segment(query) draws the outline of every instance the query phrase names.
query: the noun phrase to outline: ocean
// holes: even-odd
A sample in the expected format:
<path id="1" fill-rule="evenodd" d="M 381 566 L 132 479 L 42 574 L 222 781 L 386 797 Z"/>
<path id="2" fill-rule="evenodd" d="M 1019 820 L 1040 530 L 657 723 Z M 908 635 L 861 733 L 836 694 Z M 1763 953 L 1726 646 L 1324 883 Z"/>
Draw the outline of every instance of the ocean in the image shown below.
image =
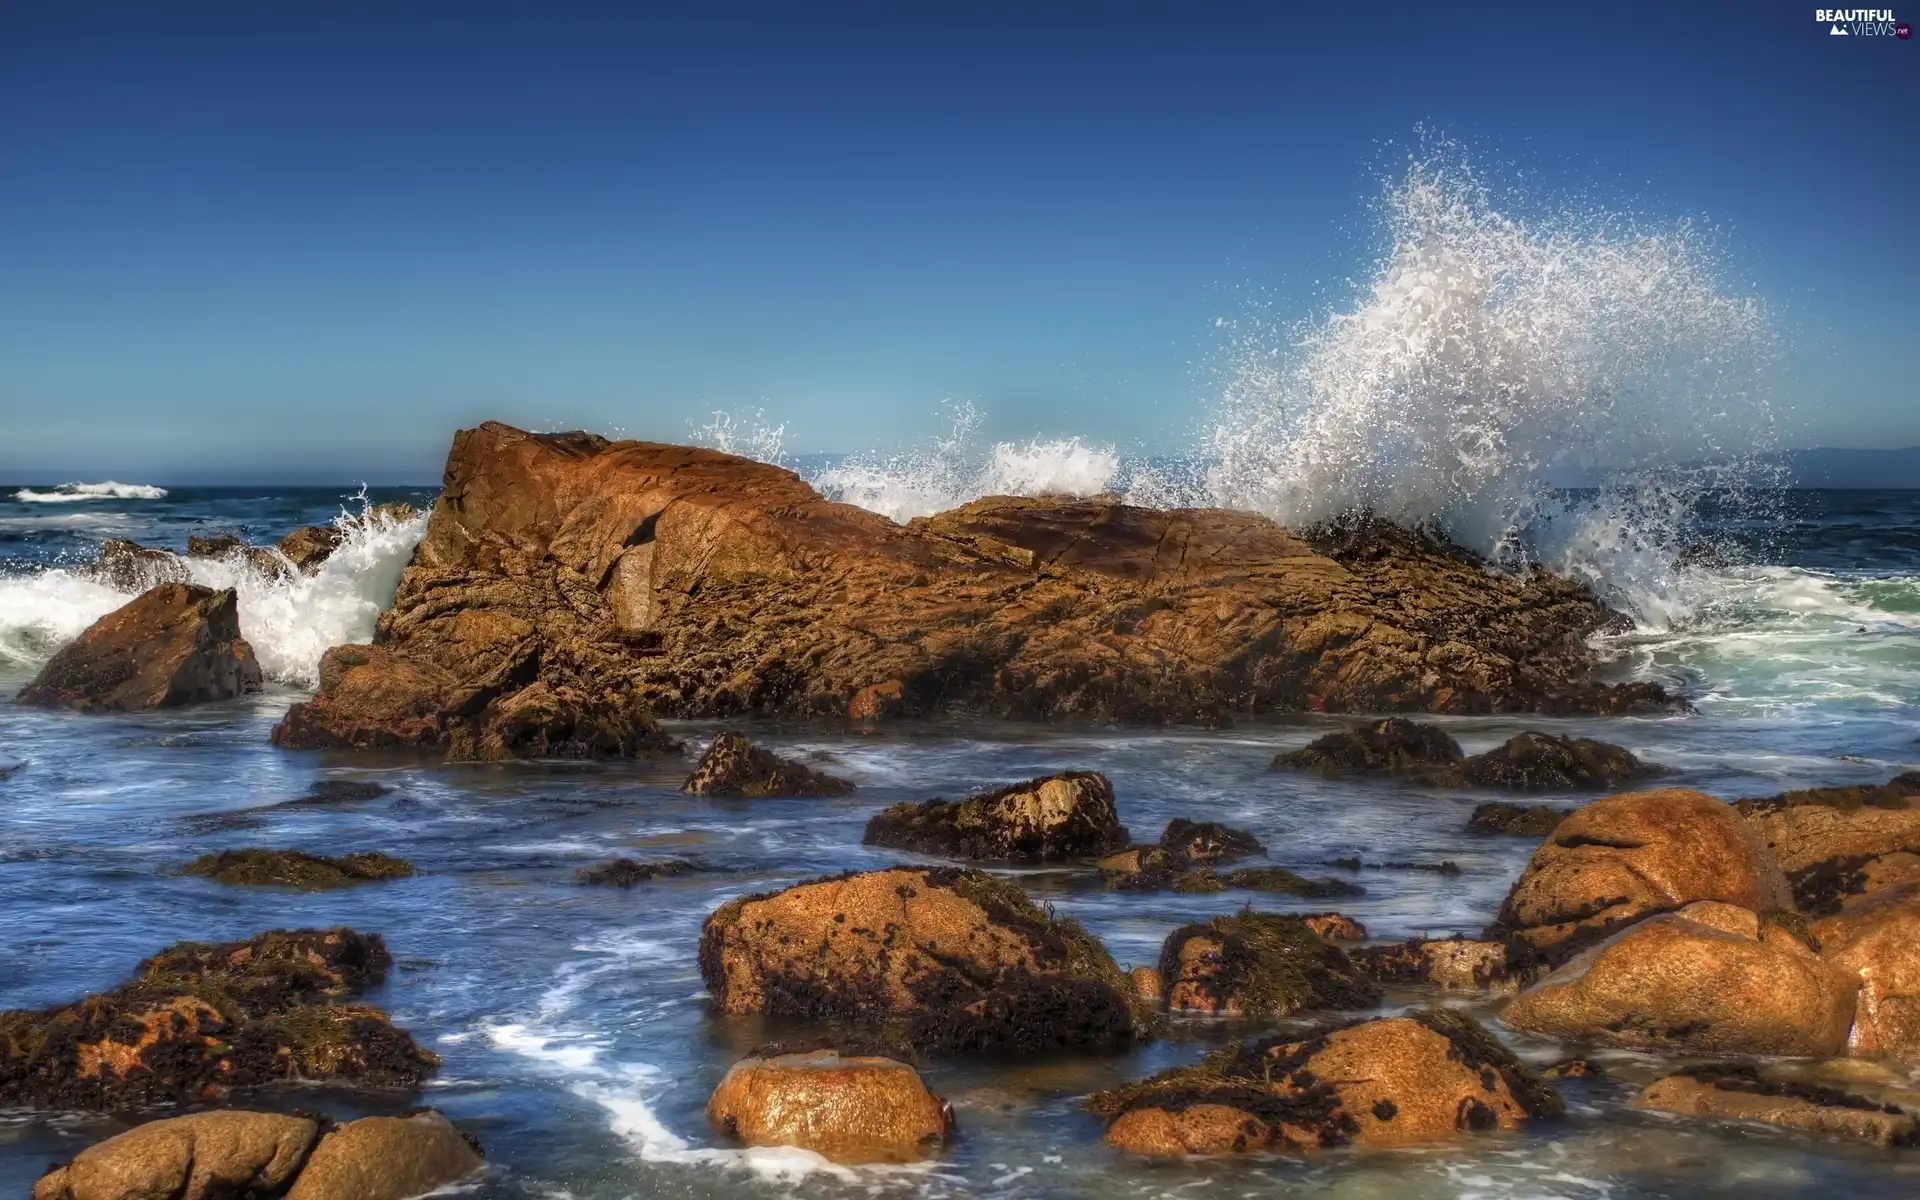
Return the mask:
<path id="1" fill-rule="evenodd" d="M 1279 865 L 1321 875 L 1332 858 L 1460 864 L 1457 877 L 1402 869 L 1348 872 L 1368 893 L 1339 905 L 1380 939 L 1479 929 L 1492 915 L 1533 844 L 1464 832 L 1478 794 L 1272 773 L 1268 761 L 1338 723 L 1329 717 L 1274 717 L 1218 730 L 1148 730 L 925 722 L 862 735 L 834 725 L 755 728 L 753 735 L 783 753 L 824 753 L 860 790 L 842 799 L 732 801 L 685 798 L 676 789 L 693 760 L 469 765 L 273 749 L 267 730 L 311 685 L 324 646 L 367 637 L 423 525 L 364 516 L 370 502 L 431 503 L 431 489 L 116 488 L 54 503 L 0 490 L 0 696 L 10 697 L 57 645 L 127 598 L 75 571 L 113 536 L 183 550 L 188 535 L 233 532 L 262 543 L 305 523 L 339 519 L 349 541 L 316 577 L 274 582 L 230 562 L 196 561 L 196 577 L 241 591 L 241 623 L 272 677 L 264 695 L 184 711 L 100 717 L 0 706 L 0 1008 L 43 1007 L 116 985 L 142 957 L 181 939 L 234 940 L 268 928 L 344 924 L 385 936 L 398 968 L 371 998 L 445 1060 L 422 1098 L 317 1088 L 267 1097 L 265 1103 L 346 1114 L 436 1105 L 487 1144 L 490 1172 L 469 1192 L 486 1197 L 765 1196 L 1227 1196 L 1289 1188 L 1336 1196 L 1907 1196 L 1920 1187 L 1913 1157 L 1629 1112 L 1624 1101 L 1657 1064 L 1613 1055 L 1613 1079 L 1565 1081 L 1571 1115 L 1533 1131 L 1422 1151 L 1150 1167 L 1108 1151 L 1078 1099 L 1096 1089 L 1189 1060 L 1243 1031 L 1225 1021 L 1179 1020 L 1169 1038 L 1120 1058 L 928 1066 L 928 1084 L 954 1102 L 962 1138 L 940 1161 L 919 1168 L 837 1168 L 806 1154 L 729 1148 L 706 1124 L 704 1100 L 732 1060 L 764 1031 L 707 1013 L 694 959 L 702 919 L 728 897 L 903 858 L 858 845 L 865 818 L 881 806 L 1079 767 L 1110 775 L 1124 821 L 1146 838 L 1175 816 L 1219 820 L 1255 832 Z M 1715 559 L 1680 567 L 1668 617 L 1602 643 L 1610 675 L 1667 680 L 1693 700 L 1691 714 L 1600 719 L 1443 718 L 1470 753 L 1531 727 L 1601 736 L 1676 770 L 1675 783 L 1731 798 L 1815 784 L 1877 782 L 1920 761 L 1920 491 L 1787 491 L 1698 518 Z M 1239 906 L 1247 897 L 1105 893 L 1084 870 L 1016 871 L 1028 890 L 1099 934 L 1122 963 L 1150 963 L 1174 926 Z M 373 849 L 413 860 L 420 876 L 329 894 L 235 889 L 175 872 L 200 853 L 249 845 L 290 846 L 324 854 Z M 43 1168 L 124 1126 L 115 1117 L 0 1114 L 0 1195 L 23 1195 Z M 613 856 L 690 856 L 717 869 L 624 891 L 574 885 L 574 869 Z M 367 799 L 315 800 L 316 783 L 370 781 L 388 790 Z M 1260 897 L 1262 908 L 1310 912 L 1328 903 Z M 1525 1057 L 1550 1062 L 1563 1048 L 1516 1038 Z M 697 745 L 718 727 L 677 722 L 672 731 Z M 1920 1099 L 1920 1077 L 1897 1068 L 1891 1081 Z"/>

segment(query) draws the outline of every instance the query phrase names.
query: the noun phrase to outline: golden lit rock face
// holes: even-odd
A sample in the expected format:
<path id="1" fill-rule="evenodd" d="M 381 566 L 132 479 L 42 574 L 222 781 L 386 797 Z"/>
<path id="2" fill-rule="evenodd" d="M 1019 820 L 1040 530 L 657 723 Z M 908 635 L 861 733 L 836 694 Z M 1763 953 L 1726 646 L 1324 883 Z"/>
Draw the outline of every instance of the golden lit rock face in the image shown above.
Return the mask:
<path id="1" fill-rule="evenodd" d="M 1567 816 L 1539 848 L 1509 894 L 1489 935 L 1514 937 L 1535 952 L 1555 962 L 1625 924 L 1699 900 L 1719 901 L 1757 912 L 1794 907 L 1785 877 L 1755 832 L 1732 807 L 1705 794 L 1685 789 L 1661 789 L 1606 797 Z"/>
<path id="2" fill-rule="evenodd" d="M 278 1194 L 304 1163 L 320 1132 L 316 1123 L 309 1119 L 262 1112 L 220 1111 L 170 1118 L 145 1124 L 82 1150 L 71 1162 L 42 1178 L 33 1191 L 34 1200 L 144 1200 L 149 1197 L 165 1197 L 169 1200 L 218 1200 L 254 1189 L 261 1194 Z"/>
<path id="3" fill-rule="evenodd" d="M 403 1117 L 369 1117 L 347 1123 L 323 1136 L 286 1195 L 286 1200 L 406 1200 L 459 1181 L 479 1171 L 485 1164 L 481 1154 L 442 1114 L 430 1110 Z"/>
<path id="4" fill-rule="evenodd" d="M 219 591 L 179 581 L 160 584 L 102 618 L 53 656 L 17 698 L 23 703 L 93 712 L 138 711 L 225 700 L 261 689 L 264 675 L 249 644 L 240 634 L 236 593 L 231 589 Z"/>
<path id="5" fill-rule="evenodd" d="M 1521 994 L 1500 1014 L 1503 1023 L 1526 1032 L 1596 1044 L 1674 1053 L 1833 1056 L 1844 1050 L 1853 1018 L 1855 984 L 1784 925 L 1764 921 L 1726 904 L 1700 906 L 1701 921 L 1689 919 L 1695 907 L 1646 919 L 1586 951 Z"/>
<path id="6" fill-rule="evenodd" d="M 1908 885 L 1866 896 L 1849 904 L 1842 914 L 1816 923 L 1812 929 L 1828 962 L 1859 989 L 1848 1052 L 1861 1056 L 1887 1056 L 1920 1061 L 1920 885 Z"/>
<path id="7" fill-rule="evenodd" d="M 834 1161 L 849 1164 L 915 1161 L 938 1153 L 953 1128 L 951 1110 L 944 1100 L 930 1092 L 912 1067 L 885 1057 L 847 1056 L 828 1050 L 766 1058 L 749 1058 L 735 1064 L 713 1093 L 708 1105 L 709 1118 L 730 1135 L 750 1146 L 795 1146 L 814 1151 Z"/>
<path id="8" fill-rule="evenodd" d="M 1833 1089 L 1774 1083 L 1749 1072 L 1716 1072 L 1710 1069 L 1699 1073 L 1682 1073 L 1653 1082 L 1632 1101 L 1636 1108 L 1673 1112 L 1681 1115 L 1763 1123 L 1825 1137 L 1885 1146 L 1912 1144 L 1920 1134 L 1915 1117 Z"/>

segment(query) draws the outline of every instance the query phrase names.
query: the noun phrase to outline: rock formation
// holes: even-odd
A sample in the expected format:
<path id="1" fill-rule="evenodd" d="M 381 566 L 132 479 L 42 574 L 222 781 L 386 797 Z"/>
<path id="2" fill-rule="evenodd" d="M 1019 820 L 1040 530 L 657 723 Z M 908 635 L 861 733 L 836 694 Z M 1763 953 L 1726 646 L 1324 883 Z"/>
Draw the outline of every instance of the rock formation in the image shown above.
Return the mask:
<path id="1" fill-rule="evenodd" d="M 22 703 L 75 709 L 85 712 L 136 711 L 229 699 L 261 688 L 264 677 L 250 645 L 240 636 L 236 594 L 183 583 L 164 583 L 101 618 L 74 641 L 55 654 L 17 698 Z"/>
<path id="2" fill-rule="evenodd" d="M 1447 786 L 1494 788 L 1517 791 L 1558 791 L 1611 788 L 1664 775 L 1665 768 L 1643 762 L 1622 747 L 1595 740 L 1527 731 L 1516 736 L 1492 750 L 1463 759 L 1435 776 L 1435 782 Z"/>
<path id="3" fill-rule="evenodd" d="M 1893 1105 L 1883 1104 L 1830 1087 L 1768 1080 L 1750 1065 L 1693 1067 L 1649 1084 L 1633 1101 L 1634 1107 L 1692 1116 L 1761 1123 L 1812 1134 L 1882 1146 L 1909 1145 L 1920 1140 L 1920 1130 L 1914 1116 Z"/>
<path id="4" fill-rule="evenodd" d="M 1030 780 L 974 795 L 958 802 L 930 801 L 894 805 L 871 817 L 863 836 L 863 844 L 966 859 L 1040 860 L 1099 855 L 1126 843 L 1128 834 L 1118 819 L 1112 785 L 1101 773 L 1072 771 Z"/>
<path id="5" fill-rule="evenodd" d="M 208 854 L 188 864 L 181 872 L 186 875 L 207 877 L 232 885 L 275 885 L 322 891 L 372 881 L 409 877 L 416 873 L 411 863 L 376 852 L 353 853 L 336 858 L 310 855 L 298 851 L 251 848 Z"/>
<path id="6" fill-rule="evenodd" d="M 1823 916 L 1837 912 L 1847 898 L 1920 880 L 1920 772 L 1908 772 L 1880 786 L 1817 788 L 1740 801 L 1738 806 L 1787 875 L 1800 909 L 1810 915 Z"/>
<path id="7" fill-rule="evenodd" d="M 1418 723 L 1402 718 L 1391 718 L 1321 737 L 1300 750 L 1275 756 L 1273 769 L 1316 770 L 1330 776 L 1351 773 L 1409 773 L 1448 766 L 1462 759 L 1462 750 L 1450 735 L 1436 726 Z"/>
<path id="8" fill-rule="evenodd" d="M 680 791 L 694 795 L 758 798 L 789 796 L 839 796 L 854 791 L 854 784 L 768 752 L 738 733 L 721 732 L 713 740 Z"/>
<path id="9" fill-rule="evenodd" d="M 1248 911 L 1180 927 L 1164 943 L 1158 969 L 1169 1009 L 1217 1015 L 1276 1018 L 1311 1009 L 1354 1009 L 1377 1001 L 1378 991 L 1354 966 L 1344 951 L 1322 939 L 1306 921 L 1296 917 Z"/>
<path id="10" fill-rule="evenodd" d="M 750 1056 L 733 1065 L 711 1096 L 707 1108 L 709 1119 L 729 1136 L 749 1146 L 784 1145 L 802 1147 L 840 1163 L 911 1162 L 936 1154 L 954 1128 L 951 1107 L 929 1091 L 911 1066 L 882 1056 L 842 1055 L 831 1049 L 802 1053 Z"/>

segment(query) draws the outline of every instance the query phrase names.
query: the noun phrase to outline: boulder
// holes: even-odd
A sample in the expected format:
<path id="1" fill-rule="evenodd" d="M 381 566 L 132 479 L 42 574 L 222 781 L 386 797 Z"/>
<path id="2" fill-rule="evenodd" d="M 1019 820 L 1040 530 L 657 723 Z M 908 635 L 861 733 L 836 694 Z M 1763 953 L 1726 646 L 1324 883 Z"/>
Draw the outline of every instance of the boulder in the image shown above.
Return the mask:
<path id="1" fill-rule="evenodd" d="M 1468 831 L 1479 834 L 1541 838 L 1551 834 L 1572 811 L 1543 805 L 1526 806 L 1503 802 L 1488 802 L 1477 805 L 1469 817 Z"/>
<path id="2" fill-rule="evenodd" d="M 44 1175 L 33 1189 L 33 1200 L 226 1200 L 235 1196 L 280 1196 L 304 1164 L 320 1133 L 319 1124 L 308 1118 L 261 1112 L 213 1111 L 152 1121 L 86 1148 L 67 1164 Z"/>
<path id="3" fill-rule="evenodd" d="M 1448 766 L 1461 760 L 1462 751 L 1453 738 L 1437 726 L 1416 723 L 1404 718 L 1391 718 L 1321 737 L 1300 750 L 1275 756 L 1272 769 L 1316 770 L 1328 776 L 1362 772 L 1403 774 Z"/>
<path id="4" fill-rule="evenodd" d="M 478 1146 L 438 1112 L 426 1110 L 403 1117 L 367 1117 L 344 1124 L 322 1137 L 284 1200 L 405 1200 L 451 1185 L 481 1170 L 485 1162 Z"/>
<path id="5" fill-rule="evenodd" d="M 440 1061 L 373 1007 L 348 1002 L 365 987 L 382 982 L 392 961 L 379 937 L 341 929 L 268 932 L 245 942 L 222 944 L 181 943 L 143 962 L 134 980 L 110 992 L 44 1010 L 0 1012 L 0 1105 L 99 1110 L 218 1100 L 235 1088 L 285 1081 L 336 1080 L 379 1086 L 415 1086 L 431 1075 Z"/>
<path id="6" fill-rule="evenodd" d="M 1544 573 L 1495 573 L 1463 549 L 1379 523 L 1353 522 L 1301 536 L 1253 513 L 1213 509 L 1155 510 L 1097 498 L 988 498 L 902 527 L 880 515 L 826 500 L 792 472 L 714 451 L 569 433 L 533 434 L 491 422 L 456 434 L 428 526 L 373 641 L 386 654 L 359 667 L 391 673 L 389 710 L 404 722 L 421 708 L 473 719 L 502 696 L 538 680 L 624 711 L 697 719 L 924 716 L 952 711 L 1000 718 L 1215 724 L 1237 713 L 1281 710 L 1606 712 L 1671 706 L 1659 689 L 1596 684 L 1589 635 L 1618 621 L 1584 586 Z M 306 745 L 368 746 L 367 710 L 338 700 L 326 683 L 287 719 Z"/>
<path id="7" fill-rule="evenodd" d="M 1521 733 L 1495 749 L 1463 759 L 1435 776 L 1435 782 L 1447 786 L 1505 789 L 1515 791 L 1562 791 L 1612 788 L 1666 774 L 1666 768 L 1642 762 L 1624 748 L 1595 740 L 1528 731 Z"/>
<path id="8" fill-rule="evenodd" d="M 954 803 L 937 800 L 894 805 L 871 817 L 863 836 L 863 844 L 966 859 L 1053 859 L 1103 854 L 1127 842 L 1127 830 L 1118 821 L 1112 785 L 1100 773 L 1073 771 L 1035 779 L 975 795 Z"/>
<path id="9" fill-rule="evenodd" d="M 1164 830 L 1158 844 L 1178 861 L 1188 865 L 1214 864 L 1233 861 L 1263 852 L 1265 847 L 1251 834 L 1213 822 L 1197 822 L 1177 817 Z"/>
<path id="10" fill-rule="evenodd" d="M 1522 981 L 1508 966 L 1506 944 L 1461 938 L 1437 939 L 1414 939 L 1401 943 L 1362 946 L 1348 951 L 1356 969 L 1362 976 L 1382 984 L 1409 985 L 1429 985 L 1448 991 L 1503 994 L 1517 991 Z"/>
<path id="11" fill-rule="evenodd" d="M 240 635 L 235 591 L 216 591 L 184 582 L 159 585 L 98 620 L 73 642 L 56 653 L 18 697 L 21 703 L 76 709 L 83 712 L 138 711 L 228 699 L 261 689 L 264 676 L 250 646 Z"/>
<path id="12" fill-rule="evenodd" d="M 1844 1050 L 1854 1015 L 1855 985 L 1808 946 L 1802 922 L 1767 920 L 1736 906 L 1707 902 L 1643 920 L 1583 952 L 1516 997 L 1500 1016 L 1507 1025 L 1530 1033 L 1584 1043 L 1682 1054 L 1833 1056 Z"/>
<path id="13" fill-rule="evenodd" d="M 1558 1094 L 1469 1018 L 1451 1010 L 1435 1009 L 1407 1016 L 1359 1022 L 1298 1041 L 1279 1037 L 1217 1051 L 1197 1066 L 1179 1068 L 1090 1098 L 1089 1108 L 1108 1121 L 1107 1142 L 1126 1152 L 1156 1157 L 1312 1149 L 1344 1145 L 1395 1146 L 1453 1140 L 1464 1134 L 1519 1129 L 1532 1120 L 1559 1115 L 1565 1107 Z"/>
<path id="14" fill-rule="evenodd" d="M 303 526 L 284 536 L 275 546 L 300 571 L 311 574 L 344 542 L 345 534 L 334 524 Z"/>
<path id="15" fill-rule="evenodd" d="M 235 885 L 277 885 L 316 891 L 351 886 L 365 882 L 408 877 L 417 873 L 409 862 L 375 852 L 361 852 L 334 858 L 309 855 L 298 851 L 249 848 L 201 856 L 182 869 L 184 875 L 209 877 L 223 883 Z"/>
<path id="16" fill-rule="evenodd" d="M 757 746 L 738 733 L 722 732 L 713 739 L 697 766 L 679 790 L 687 794 L 758 798 L 792 796 L 838 796 L 854 791 L 854 784 L 776 755 Z"/>
<path id="17" fill-rule="evenodd" d="M 1908 772 L 1882 785 L 1811 789 L 1740 801 L 1735 807 L 1747 818 L 1786 874 L 1800 909 L 1810 915 L 1823 916 L 1837 912 L 1848 897 L 1920 880 L 1920 772 Z"/>
<path id="18" fill-rule="evenodd" d="M 843 1055 L 831 1049 L 744 1059 L 733 1066 L 711 1096 L 707 1108 L 709 1119 L 729 1136 L 749 1146 L 798 1146 L 840 1163 L 911 1162 L 936 1154 L 953 1130 L 952 1107 L 928 1090 L 912 1066 L 886 1057 Z"/>
<path id="19" fill-rule="evenodd" d="M 1750 1065 L 1695 1067 L 1655 1081 L 1640 1092 L 1633 1102 L 1635 1108 L 1670 1112 L 1682 1115 L 1760 1123 L 1817 1135 L 1883 1146 L 1910 1145 L 1920 1140 L 1920 1130 L 1914 1116 L 1893 1105 L 1879 1103 L 1832 1087 L 1768 1080 Z"/>
<path id="20" fill-rule="evenodd" d="M 697 872 L 702 869 L 696 864 L 679 858 L 643 863 L 625 858 L 618 858 L 592 867 L 582 868 L 575 873 L 575 882 L 584 885 L 607 886 L 627 888 L 656 879 Z"/>
<path id="21" fill-rule="evenodd" d="M 702 930 L 698 964 L 715 1008 L 723 1014 L 752 1014 L 872 1028 L 893 1023 L 912 1049 L 931 1056 L 998 1052 L 1033 1053 L 1055 1049 L 1118 1050 L 1149 1032 L 1148 1012 L 1100 942 L 1071 921 L 1055 919 L 1033 905 L 1021 888 L 973 869 L 905 867 L 810 882 L 778 892 L 732 900 L 709 917 Z"/>
<path id="22" fill-rule="evenodd" d="M 1920 1060 L 1920 885 L 1908 885 L 1853 900 L 1837 915 L 1814 923 L 1811 931 L 1828 963 L 1859 990 L 1853 1025 L 1848 1041 L 1848 1053 L 1863 1056 L 1890 1056 L 1907 1060 Z"/>
<path id="23" fill-rule="evenodd" d="M 1609 796 L 1576 811 L 1540 846 L 1509 893 L 1487 937 L 1491 940 L 1509 939 L 1552 965 L 1624 925 L 1699 900 L 1721 901 L 1757 912 L 1793 908 L 1785 878 L 1754 832 L 1732 807 L 1694 790 L 1666 789 Z"/>
<path id="24" fill-rule="evenodd" d="M 165 583 L 185 582 L 189 579 L 187 569 L 178 556 L 167 550 L 144 547 L 133 541 L 124 539 L 110 539 L 103 543 L 96 560 L 87 570 L 91 576 L 122 592 L 141 593 Z"/>
<path id="25" fill-rule="evenodd" d="M 1127 974 L 1138 1000 L 1146 1004 L 1158 1006 L 1165 1000 L 1165 989 L 1164 982 L 1157 969 L 1147 966 L 1134 966 Z"/>
<path id="26" fill-rule="evenodd" d="M 1357 971 L 1345 952 L 1321 938 L 1302 918 L 1248 911 L 1178 928 L 1164 943 L 1158 969 L 1170 1010 L 1216 1015 L 1276 1018 L 1311 1009 L 1354 1009 L 1377 1001 L 1379 992 Z"/>

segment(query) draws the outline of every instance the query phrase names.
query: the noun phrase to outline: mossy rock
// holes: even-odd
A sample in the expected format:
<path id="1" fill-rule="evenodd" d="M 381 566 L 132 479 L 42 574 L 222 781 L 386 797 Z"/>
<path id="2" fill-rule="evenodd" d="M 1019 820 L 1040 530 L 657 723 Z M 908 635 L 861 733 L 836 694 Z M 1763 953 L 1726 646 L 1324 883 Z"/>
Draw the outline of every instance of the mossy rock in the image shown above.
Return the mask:
<path id="1" fill-rule="evenodd" d="M 1284 1017 L 1303 1010 L 1360 1008 L 1378 1001 L 1380 991 L 1353 964 L 1346 952 L 1322 939 L 1299 917 L 1247 911 L 1181 927 L 1166 939 L 1158 966 L 1170 1009 L 1265 1018 Z"/>
<path id="2" fill-rule="evenodd" d="M 1381 773 L 1402 774 L 1450 766 L 1463 758 L 1461 748 L 1443 729 L 1397 717 L 1326 735 L 1297 751 L 1280 754 L 1272 761 L 1272 770 L 1312 770 L 1330 776 L 1352 773 Z"/>
<path id="3" fill-rule="evenodd" d="M 248 886 L 283 886 L 311 890 L 326 890 L 375 881 L 409 877 L 418 873 L 410 862 L 375 852 L 363 852 L 332 858 L 310 855 L 297 851 L 260 848 L 221 851 L 195 860 L 182 869 L 183 875 L 209 877 L 225 884 Z"/>
<path id="4" fill-rule="evenodd" d="M 852 793 L 854 783 L 813 769 L 759 747 L 740 734 L 728 731 L 716 735 L 695 769 L 681 787 L 682 792 L 693 795 L 753 798 L 790 797 L 830 797 Z"/>
<path id="5" fill-rule="evenodd" d="M 1860 785 L 1805 789 L 1785 792 L 1774 796 L 1748 798 L 1737 801 L 1735 807 L 1744 815 L 1751 816 L 1784 809 L 1813 805 L 1832 808 L 1844 812 L 1852 812 L 1867 808 L 1906 810 L 1920 805 L 1920 771 L 1904 772 L 1881 785 Z"/>
<path id="6" fill-rule="evenodd" d="M 617 858 L 607 862 L 579 869 L 575 874 L 575 882 L 582 885 L 628 888 L 657 879 L 697 872 L 702 869 L 696 864 L 684 859 L 670 859 L 644 863 L 626 858 Z"/>
<path id="7" fill-rule="evenodd" d="M 1433 777 L 1433 782 L 1450 787 L 1493 788 L 1515 791 L 1559 791 L 1613 788 L 1669 774 L 1667 768 L 1644 762 L 1622 747 L 1596 740 L 1525 731 L 1492 750 L 1462 760 Z"/>

